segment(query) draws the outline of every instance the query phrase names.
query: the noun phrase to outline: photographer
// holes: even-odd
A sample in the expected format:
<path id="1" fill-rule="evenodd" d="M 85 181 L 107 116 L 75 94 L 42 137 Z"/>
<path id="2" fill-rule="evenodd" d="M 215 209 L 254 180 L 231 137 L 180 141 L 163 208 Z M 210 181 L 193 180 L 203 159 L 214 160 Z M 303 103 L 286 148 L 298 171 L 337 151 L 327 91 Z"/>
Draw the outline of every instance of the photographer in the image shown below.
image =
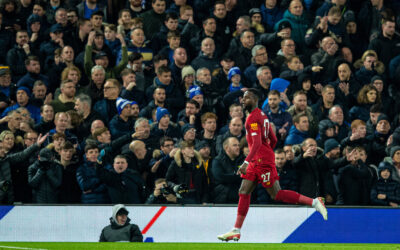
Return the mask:
<path id="1" fill-rule="evenodd" d="M 198 152 L 194 150 L 194 145 L 185 141 L 181 141 L 180 149 L 175 154 L 174 159 L 171 164 L 167 172 L 166 176 L 166 180 L 173 183 L 178 185 L 182 184 L 186 185 L 189 189 L 188 193 L 184 195 L 182 199 L 184 204 L 206 204 L 209 200 L 209 189 L 207 180 L 207 176 L 203 164 L 202 158 Z"/>
<path id="2" fill-rule="evenodd" d="M 167 184 L 167 182 L 165 178 L 160 178 L 155 181 L 155 187 L 154 192 L 150 195 L 145 203 L 146 204 L 174 204 L 179 203 L 179 199 L 176 195 L 172 186 Z"/>
<path id="3" fill-rule="evenodd" d="M 58 203 L 58 194 L 62 179 L 62 167 L 59 162 L 55 160 L 55 157 L 51 149 L 43 148 L 40 152 L 37 161 L 28 168 L 28 181 L 29 185 L 33 187 L 33 201 L 37 203 Z"/>

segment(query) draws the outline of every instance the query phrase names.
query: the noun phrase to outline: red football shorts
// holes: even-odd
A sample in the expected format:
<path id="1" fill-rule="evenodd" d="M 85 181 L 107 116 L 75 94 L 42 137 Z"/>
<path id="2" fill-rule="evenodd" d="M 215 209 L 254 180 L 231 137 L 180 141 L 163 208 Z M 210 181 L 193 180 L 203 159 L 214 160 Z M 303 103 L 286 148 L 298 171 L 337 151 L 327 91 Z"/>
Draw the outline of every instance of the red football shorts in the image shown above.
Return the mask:
<path id="1" fill-rule="evenodd" d="M 242 174 L 241 177 L 244 179 L 259 183 L 261 183 L 264 188 L 268 188 L 272 187 L 275 182 L 275 181 L 279 180 L 279 176 L 277 173 L 276 167 L 273 165 L 274 166 L 268 165 L 257 165 L 253 163 L 249 163 L 245 175 Z"/>

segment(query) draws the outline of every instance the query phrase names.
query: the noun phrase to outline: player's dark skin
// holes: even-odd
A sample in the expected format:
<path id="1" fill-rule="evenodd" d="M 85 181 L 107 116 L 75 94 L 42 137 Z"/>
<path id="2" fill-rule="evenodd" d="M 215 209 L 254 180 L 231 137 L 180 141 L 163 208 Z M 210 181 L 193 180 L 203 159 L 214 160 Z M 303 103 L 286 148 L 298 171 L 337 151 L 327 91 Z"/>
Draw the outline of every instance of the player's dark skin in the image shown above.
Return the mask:
<path id="1" fill-rule="evenodd" d="M 253 93 L 249 91 L 246 91 L 242 99 L 242 103 L 244 110 L 246 110 L 250 113 L 255 109 L 258 107 L 258 97 Z M 251 181 L 246 179 L 242 179 L 242 182 L 238 192 L 241 194 L 251 194 L 257 186 L 257 182 Z M 273 200 L 275 198 L 277 194 L 281 189 L 280 185 L 278 180 L 276 180 L 271 188 L 265 188 Z M 240 167 L 238 171 L 237 170 L 237 174 L 246 174 L 246 169 L 247 171 L 248 164 L 244 162 Z"/>

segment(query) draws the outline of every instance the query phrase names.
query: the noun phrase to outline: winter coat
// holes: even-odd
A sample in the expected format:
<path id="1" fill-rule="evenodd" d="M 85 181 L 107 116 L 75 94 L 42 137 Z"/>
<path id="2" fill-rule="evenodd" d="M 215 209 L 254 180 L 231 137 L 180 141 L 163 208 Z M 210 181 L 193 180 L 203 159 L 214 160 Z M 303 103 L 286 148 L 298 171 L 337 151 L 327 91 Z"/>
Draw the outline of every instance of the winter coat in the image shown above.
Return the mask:
<path id="1" fill-rule="evenodd" d="M 113 117 L 118 114 L 117 108 L 116 105 L 116 100 L 104 99 L 97 101 L 94 106 L 93 109 L 95 111 L 102 117 L 102 120 L 107 122 L 107 123 L 112 120 Z"/>
<path id="2" fill-rule="evenodd" d="M 13 82 L 17 82 L 21 77 L 25 75 L 27 71 L 25 65 L 25 60 L 26 60 L 28 56 L 25 52 L 23 48 L 22 48 L 17 45 L 15 45 L 12 49 L 7 52 L 6 62 L 9 66 L 12 74 Z"/>
<path id="3" fill-rule="evenodd" d="M 134 127 L 135 119 L 131 118 L 127 119 L 129 120 L 125 122 L 119 115 L 115 115 L 112 119 L 109 124 L 110 133 L 111 133 L 113 139 L 119 138 L 119 137 L 124 135 L 124 134 L 128 133 L 130 134 L 134 132 Z"/>
<path id="4" fill-rule="evenodd" d="M 117 173 L 114 169 L 110 170 L 106 169 L 101 165 L 97 165 L 97 175 L 102 182 L 106 184 L 109 196 L 112 204 L 117 204 L 121 203 L 128 204 L 143 204 L 145 196 L 144 194 L 145 188 L 145 184 L 143 180 L 138 172 L 130 169 L 126 169 L 123 173 Z"/>
<path id="5" fill-rule="evenodd" d="M 285 140 L 285 145 L 293 145 L 302 143 L 305 139 L 309 138 L 309 136 L 308 132 L 302 132 L 297 129 L 294 125 L 292 125 L 287 136 Z"/>
<path id="6" fill-rule="evenodd" d="M 0 158 L 0 204 L 12 204 L 14 201 L 14 192 L 11 173 L 11 166 L 26 161 L 31 155 L 33 153 L 39 150 L 40 147 L 36 144 L 33 145 L 20 152 L 13 154 L 6 155 L 4 158 Z M 5 191 L 5 186 L 9 187 Z"/>
<path id="7" fill-rule="evenodd" d="M 81 200 L 82 198 L 82 203 L 87 204 L 104 204 L 108 203 L 109 199 L 106 186 L 97 176 L 95 167 L 96 163 L 86 161 L 82 165 L 78 167 L 76 175 L 78 183 L 82 192 Z M 86 193 L 82 193 L 90 190 L 92 192 Z"/>
<path id="8" fill-rule="evenodd" d="M 372 188 L 371 191 L 371 196 L 370 194 L 371 202 L 372 204 L 377 205 L 388 206 L 390 201 L 399 204 L 400 202 L 400 183 L 392 179 L 392 172 L 390 175 L 388 179 L 383 179 L 381 176 L 381 172 L 385 169 L 391 171 L 393 167 L 389 164 L 387 163 L 383 163 L 384 167 L 379 166 L 379 179 Z M 386 195 L 386 199 L 379 199 L 377 198 L 378 194 L 384 194 Z"/>
<path id="9" fill-rule="evenodd" d="M 155 137 L 158 142 L 162 137 L 167 136 L 173 139 L 175 142 L 179 140 L 182 136 L 182 134 L 179 125 L 172 122 L 170 122 L 167 129 L 165 130 L 159 129 L 158 124 L 157 122 L 151 124 L 151 133 L 152 137 Z"/>
<path id="10" fill-rule="evenodd" d="M 266 4 L 262 4 L 260 8 L 261 13 L 262 17 L 262 22 L 266 28 L 266 30 L 265 31 L 269 33 L 273 32 L 274 27 L 277 22 L 282 19 L 283 15 L 283 11 L 279 8 L 277 6 L 272 9 L 267 9 L 265 5 Z"/>
<path id="11" fill-rule="evenodd" d="M 154 98 L 152 98 L 154 91 L 157 87 L 161 87 L 165 88 L 166 96 L 165 103 L 168 108 L 168 110 L 174 118 L 175 118 L 179 111 L 183 108 L 184 108 L 184 96 L 179 88 L 177 84 L 176 84 L 171 80 L 170 84 L 168 86 L 163 84 L 159 81 L 157 77 L 155 77 L 153 83 L 150 87 L 147 88 L 146 92 L 146 96 L 148 100 L 152 100 Z"/>
<path id="12" fill-rule="evenodd" d="M 189 192 L 187 195 L 194 195 L 194 202 L 198 204 L 208 202 L 209 200 L 208 188 L 207 177 L 205 170 L 203 166 L 203 160 L 200 154 L 195 150 L 195 156 L 192 160 L 192 162 L 188 164 L 184 162 L 182 154 L 180 150 L 178 150 L 175 155 L 173 160 L 167 172 L 166 176 L 166 180 L 172 182 L 177 185 L 184 184 L 189 188 Z"/>
<path id="13" fill-rule="evenodd" d="M 165 13 L 159 14 L 157 13 L 152 9 L 145 12 L 140 15 L 143 21 L 144 32 L 147 39 L 151 40 L 155 34 L 159 31 L 161 26 L 162 26 L 165 19 L 166 14 Z"/>
<path id="14" fill-rule="evenodd" d="M 200 52 L 198 56 L 192 60 L 191 65 L 194 69 L 194 70 L 198 70 L 200 68 L 204 68 L 202 67 L 208 68 L 211 73 L 220 67 L 219 61 L 215 56 L 211 57 L 211 58 L 203 54 L 203 52 Z"/>
<path id="15" fill-rule="evenodd" d="M 374 50 L 377 54 L 379 58 L 380 62 L 381 60 L 387 67 L 389 64 L 390 60 L 400 53 L 400 39 L 398 35 L 394 34 L 394 36 L 390 39 L 383 36 L 382 31 L 378 36 L 378 37 L 371 41 L 368 48 L 370 50 Z"/>
<path id="16" fill-rule="evenodd" d="M 242 180 L 236 173 L 239 167 L 243 162 L 245 157 L 242 155 L 240 155 L 233 160 L 231 160 L 224 150 L 213 160 L 212 174 L 215 180 L 214 197 L 216 203 L 233 203 L 237 202 L 238 198 L 238 191 L 241 184 Z"/>
<path id="17" fill-rule="evenodd" d="M 304 152 L 302 152 L 294 158 L 293 163 L 294 168 L 297 170 L 297 174 L 299 178 L 299 193 L 309 197 L 314 198 L 325 195 L 323 191 L 324 181 L 324 172 L 327 171 L 324 166 L 318 163 L 321 161 L 318 158 L 318 153 L 320 156 L 321 152 L 317 152 L 317 156 L 313 157 L 308 157 L 304 158 L 303 155 Z"/>
<path id="18" fill-rule="evenodd" d="M 118 224 L 116 217 L 118 212 L 121 208 L 126 209 L 124 205 L 118 205 L 113 207 L 113 213 L 110 219 L 110 225 L 107 226 L 102 230 L 99 241 L 102 242 L 116 242 L 120 241 L 139 242 L 143 242 L 143 236 L 139 228 L 136 224 L 130 224 L 130 218 L 128 218 L 124 225 Z"/>
<path id="19" fill-rule="evenodd" d="M 40 162 L 38 159 L 35 163 L 28 168 L 28 180 L 29 184 L 33 189 L 33 198 L 34 202 L 41 204 L 48 203 L 58 203 L 58 199 L 59 189 L 61 185 L 62 181 L 62 167 L 58 161 L 52 162 Z"/>
<path id="20" fill-rule="evenodd" d="M 303 14 L 302 16 L 295 16 L 290 13 L 287 9 L 284 13 L 283 17 L 280 21 L 276 23 L 274 28 L 276 32 L 277 31 L 280 23 L 284 21 L 288 21 L 291 25 L 292 29 L 291 37 L 295 42 L 297 47 L 302 51 L 304 50 L 305 44 L 305 40 L 304 40 L 306 33 L 307 30 L 310 25 L 304 13 Z"/>
<path id="21" fill-rule="evenodd" d="M 351 164 L 339 170 L 339 187 L 341 195 L 343 199 L 343 205 L 365 205 L 369 204 L 370 200 L 370 196 L 371 188 L 370 184 L 373 177 L 373 174 L 368 166 L 360 160 L 359 160 L 356 166 Z"/>
<path id="22" fill-rule="evenodd" d="M 62 165 L 62 181 L 60 186 L 58 202 L 60 203 L 69 204 L 76 204 L 81 202 L 81 191 L 77 181 L 76 174 L 76 173 L 78 166 L 78 159 L 77 159 L 73 162 L 72 162 L 67 166 L 64 168 Z"/>

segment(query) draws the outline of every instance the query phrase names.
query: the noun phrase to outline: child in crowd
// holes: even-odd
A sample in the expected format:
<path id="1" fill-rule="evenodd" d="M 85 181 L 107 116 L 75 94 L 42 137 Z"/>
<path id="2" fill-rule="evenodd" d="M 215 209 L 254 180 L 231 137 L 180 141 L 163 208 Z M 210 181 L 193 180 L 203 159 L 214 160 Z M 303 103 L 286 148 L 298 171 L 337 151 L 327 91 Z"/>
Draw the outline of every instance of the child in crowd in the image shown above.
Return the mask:
<path id="1" fill-rule="evenodd" d="M 231 92 L 240 90 L 244 87 L 243 86 L 241 83 L 241 72 L 239 68 L 237 67 L 233 67 L 229 70 L 228 75 L 228 80 L 232 82 L 231 83 L 228 89 L 228 92 Z"/>

